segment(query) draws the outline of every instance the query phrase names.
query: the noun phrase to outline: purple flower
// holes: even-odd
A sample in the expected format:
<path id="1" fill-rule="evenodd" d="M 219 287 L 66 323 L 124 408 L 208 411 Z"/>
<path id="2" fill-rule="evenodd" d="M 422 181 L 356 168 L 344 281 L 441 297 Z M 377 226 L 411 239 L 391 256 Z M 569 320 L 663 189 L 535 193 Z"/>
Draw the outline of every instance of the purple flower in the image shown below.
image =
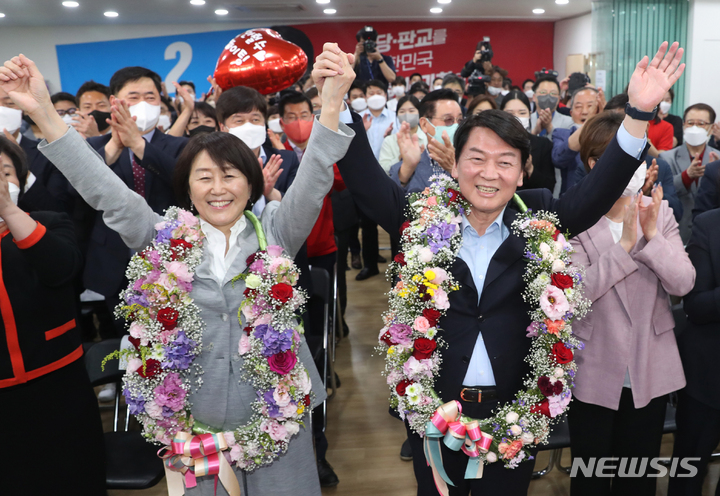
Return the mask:
<path id="1" fill-rule="evenodd" d="M 136 415 L 144 413 L 145 409 L 145 401 L 142 394 L 135 398 L 133 398 L 126 387 L 123 391 L 124 398 L 131 414 Z"/>
<path id="2" fill-rule="evenodd" d="M 437 253 L 440 249 L 451 246 L 449 241 L 456 229 L 456 225 L 445 222 L 441 222 L 440 224 L 429 227 L 425 234 L 423 236 L 428 242 L 430 248 L 433 253 Z"/>
<path id="3" fill-rule="evenodd" d="M 404 324 L 396 323 L 391 325 L 388 329 L 390 335 L 393 342 L 398 344 L 404 346 L 408 347 L 412 345 L 412 341 L 411 337 L 412 333 L 412 328 Z"/>
<path id="4" fill-rule="evenodd" d="M 125 294 L 125 299 L 128 305 L 132 305 L 137 304 L 144 307 L 149 307 L 149 303 L 146 296 L 140 292 L 129 292 Z"/>
<path id="5" fill-rule="evenodd" d="M 178 227 L 179 223 L 176 221 L 170 221 L 166 223 L 165 227 L 157 232 L 156 238 L 156 242 L 161 243 L 168 243 L 172 236 L 172 232 Z"/>
<path id="6" fill-rule="evenodd" d="M 274 393 L 274 389 L 272 389 L 262 394 L 259 392 L 257 393 L 260 398 L 264 400 L 267 405 L 268 411 L 268 416 L 272 418 L 277 418 L 281 416 L 280 412 L 279 407 L 275 402 L 273 395 Z"/>
<path id="7" fill-rule="evenodd" d="M 181 410 L 184 406 L 184 401 L 187 393 L 181 386 L 181 381 L 179 375 L 176 373 L 170 373 L 164 378 L 162 385 L 158 386 L 154 389 L 155 401 L 159 406 L 167 407 L 176 412 Z"/>
<path id="8" fill-rule="evenodd" d="M 290 350 L 292 346 L 293 329 L 276 330 L 270 325 L 263 324 L 257 326 L 254 332 L 254 336 L 262 341 L 264 346 L 263 351 L 263 356 L 270 356 Z"/>
<path id="9" fill-rule="evenodd" d="M 167 406 L 163 406 L 162 409 L 162 413 L 163 417 L 168 418 L 173 416 L 175 412 L 170 408 Z"/>
<path id="10" fill-rule="evenodd" d="M 190 365 L 194 358 L 194 351 L 196 347 L 196 342 L 188 338 L 187 337 L 184 331 L 179 331 L 175 340 L 168 346 L 164 346 L 166 360 L 163 363 L 163 368 L 173 368 L 183 370 L 187 369 Z"/>

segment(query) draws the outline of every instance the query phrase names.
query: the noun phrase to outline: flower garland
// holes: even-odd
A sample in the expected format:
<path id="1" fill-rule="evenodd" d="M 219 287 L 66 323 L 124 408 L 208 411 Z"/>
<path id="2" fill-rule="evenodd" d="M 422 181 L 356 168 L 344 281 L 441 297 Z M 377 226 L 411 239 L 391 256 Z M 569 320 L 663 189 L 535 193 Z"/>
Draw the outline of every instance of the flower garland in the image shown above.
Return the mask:
<path id="1" fill-rule="evenodd" d="M 311 385 L 308 372 L 297 357 L 304 328 L 296 322 L 296 315 L 306 301 L 306 292 L 296 288 L 299 272 L 292 259 L 284 255 L 281 246 L 267 246 L 258 220 L 249 212 L 244 213 L 256 228 L 261 250 L 248 257 L 246 270 L 232 281 L 245 280 L 244 299 L 237 313 L 241 327 L 243 315 L 247 322 L 238 344 L 238 352 L 243 358 L 243 378 L 257 390 L 257 399 L 252 405 L 253 415 L 246 424 L 231 432 L 220 432 L 202 424 L 193 418 L 188 397 L 191 389 L 202 387 L 202 369 L 194 361 L 201 351 L 204 325 L 198 308 L 190 295 L 195 270 L 202 260 L 203 235 L 197 217 L 186 211 L 171 206 L 162 221 L 155 226 L 157 233 L 151 246 L 132 257 L 126 273 L 131 284 L 121 294 L 122 301 L 116 309 L 116 315 L 129 321 L 130 340 L 135 348 L 112 353 L 105 360 L 122 356 L 127 362 L 123 391 L 128 408 L 143 426 L 143 434 L 149 441 L 169 447 L 181 446 L 190 433 L 223 435 L 229 460 L 243 470 L 251 471 L 274 460 L 287 451 L 290 440 L 299 430 L 303 417 L 311 405 Z M 180 454 L 167 463 L 171 470 L 186 472 L 188 467 L 172 468 Z"/>
<path id="2" fill-rule="evenodd" d="M 552 420 L 568 409 L 576 368 L 573 349 L 582 349 L 582 343 L 572 335 L 571 322 L 585 315 L 591 303 L 582 295 L 583 272 L 571 264 L 572 248 L 557 228 L 558 220 L 553 214 L 545 212 L 531 213 L 516 195 L 515 199 L 523 212 L 512 225 L 513 233 L 527 239 L 525 257 L 528 261 L 524 279 L 527 285 L 522 297 L 532 308 L 530 315 L 532 322 L 527 329 L 527 336 L 533 339 L 527 361 L 531 367 L 531 373 L 524 382 L 524 388 L 511 403 L 499 407 L 490 418 L 475 421 L 461 414 L 459 402 L 442 403 L 433 387 L 442 362 L 441 351 L 447 345 L 439 334 L 439 321 L 449 308 L 448 294 L 460 288 L 450 272 L 450 266 L 458 255 L 462 242 L 461 217 L 470 206 L 460 194 L 458 184 L 446 175 L 435 175 L 431 187 L 409 197 L 408 221 L 402 225 L 402 250 L 390 265 L 389 275 L 399 277 L 389 295 L 389 309 L 383 316 L 384 326 L 380 332 L 378 350 L 386 356 L 385 372 L 391 392 L 390 404 L 418 435 L 445 439 L 445 444 L 454 449 L 462 449 L 480 465 L 478 474 L 466 478 L 482 477 L 482 463 L 492 463 L 502 459 L 507 467 L 514 468 L 523 460 L 531 459 L 528 447 L 546 442 Z"/>

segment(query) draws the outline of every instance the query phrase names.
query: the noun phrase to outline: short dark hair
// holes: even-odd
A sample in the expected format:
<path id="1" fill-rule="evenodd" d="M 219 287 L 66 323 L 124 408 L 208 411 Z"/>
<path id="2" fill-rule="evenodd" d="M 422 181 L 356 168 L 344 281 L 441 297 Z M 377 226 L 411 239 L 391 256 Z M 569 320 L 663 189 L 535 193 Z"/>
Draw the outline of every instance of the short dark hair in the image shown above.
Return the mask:
<path id="1" fill-rule="evenodd" d="M 503 98 L 500 105 L 500 109 L 504 110 L 509 101 L 516 100 L 520 100 L 528 109 L 530 112 L 530 104 L 529 100 L 526 95 L 522 91 L 518 90 L 513 90 L 506 94 Z"/>
<path id="2" fill-rule="evenodd" d="M 521 88 L 525 88 L 523 87 L 529 82 L 533 83 L 534 86 L 535 81 L 532 79 L 529 78 L 522 82 Z"/>
<path id="3" fill-rule="evenodd" d="M 361 80 L 356 78 L 351 85 L 348 91 L 348 95 L 353 89 L 360 89 L 364 95 L 366 92 L 366 87 L 365 82 Z"/>
<path id="4" fill-rule="evenodd" d="M 533 91 L 536 92 L 540 84 L 544 82 L 549 82 L 553 83 L 557 86 L 558 92 L 562 91 L 560 89 L 560 85 L 556 78 L 555 78 L 551 76 L 545 76 L 537 79 L 533 86 Z"/>
<path id="5" fill-rule="evenodd" d="M 209 103 L 205 102 L 195 102 L 194 106 L 194 110 L 204 115 L 204 116 L 212 118 L 215 122 L 215 128 L 218 129 L 217 113 L 214 107 L 212 107 Z"/>
<path id="6" fill-rule="evenodd" d="M 629 98 L 627 93 L 621 93 L 612 97 L 606 104 L 604 108 L 605 111 L 622 109 L 624 113 L 625 105 L 629 102 Z"/>
<path id="7" fill-rule="evenodd" d="M 63 101 L 67 101 L 71 103 L 77 107 L 77 102 L 76 98 L 72 94 L 65 92 L 59 92 L 51 95 L 51 102 L 53 105 L 59 102 Z"/>
<path id="8" fill-rule="evenodd" d="M 268 114 L 267 112 L 268 118 L 273 115 L 279 114 L 278 106 L 277 105 L 273 105 L 269 107 L 268 108 Z"/>
<path id="9" fill-rule="evenodd" d="M 371 26 L 365 26 L 359 30 L 356 34 L 356 39 L 358 42 L 362 39 L 365 40 L 372 40 L 376 42 L 378 35 L 377 31 Z"/>
<path id="10" fill-rule="evenodd" d="M 436 102 L 444 100 L 450 100 L 457 103 L 458 101 L 458 95 L 453 91 L 449 89 L 438 89 L 440 90 L 435 90 L 427 94 L 422 100 L 420 104 L 419 113 L 420 117 L 424 117 L 430 119 L 435 116 Z"/>
<path id="11" fill-rule="evenodd" d="M 289 93 L 283 96 L 280 100 L 278 104 L 278 112 L 281 118 L 283 118 L 285 114 L 285 109 L 287 105 L 292 104 L 306 103 L 310 112 L 314 111 L 313 110 L 312 103 L 310 99 L 305 94 L 297 92 Z"/>
<path id="12" fill-rule="evenodd" d="M 623 121 L 624 116 L 616 112 L 603 112 L 588 119 L 583 126 L 579 139 L 580 145 L 580 156 L 585 168 L 586 172 L 590 172 L 589 159 L 592 158 L 599 159 L 602 155 L 607 147 L 615 136 Z"/>
<path id="13" fill-rule="evenodd" d="M 255 89 L 243 86 L 237 86 L 227 90 L 223 91 L 217 101 L 215 106 L 219 123 L 224 124 L 228 118 L 237 113 L 248 113 L 256 110 L 262 114 L 264 119 L 267 120 L 267 103 L 264 97 Z"/>
<path id="14" fill-rule="evenodd" d="M 409 94 L 406 94 L 398 100 L 397 104 L 396 111 L 399 111 L 402 106 L 409 101 L 419 112 L 420 105 L 420 101 L 415 97 Z"/>
<path id="15" fill-rule="evenodd" d="M 195 84 L 191 81 L 179 81 L 178 84 L 180 86 L 186 85 L 191 87 L 195 93 L 196 89 Z"/>
<path id="16" fill-rule="evenodd" d="M 104 95 L 109 99 L 112 94 L 109 87 L 105 85 L 98 83 L 93 80 L 91 80 L 82 84 L 76 93 L 76 99 L 79 105 L 81 97 L 84 93 L 91 92 L 98 92 Z"/>
<path id="17" fill-rule="evenodd" d="M 311 100 L 314 98 L 319 96 L 319 92 L 316 86 L 313 86 L 313 87 L 307 90 L 304 94 Z"/>
<path id="18" fill-rule="evenodd" d="M 387 84 L 379 80 L 375 79 L 374 79 L 372 80 L 367 81 L 365 86 L 366 90 L 366 92 L 369 87 L 374 87 L 382 89 L 385 94 L 387 95 Z"/>
<path id="19" fill-rule="evenodd" d="M 413 77 L 418 76 L 422 78 L 422 74 L 418 72 L 414 72 L 416 73 L 412 73 L 409 77 L 409 79 L 410 81 Z"/>
<path id="20" fill-rule="evenodd" d="M 496 98 L 490 95 L 486 94 L 481 94 L 474 97 L 468 104 L 468 108 L 467 113 L 471 116 L 474 110 L 480 103 L 485 102 L 489 103 L 492 109 L 497 109 L 498 107 L 496 102 Z"/>
<path id="21" fill-rule="evenodd" d="M 519 121 L 512 115 L 504 111 L 498 110 L 489 110 L 470 116 L 459 127 L 455 134 L 454 140 L 455 152 L 455 160 L 458 161 L 462 151 L 467 142 L 472 129 L 479 127 L 486 128 L 494 132 L 507 144 L 513 148 L 518 149 L 521 154 L 521 169 L 525 170 L 525 165 L 530 155 L 530 141 L 529 134 Z"/>
<path id="22" fill-rule="evenodd" d="M 137 81 L 143 78 L 148 78 L 152 80 L 159 94 L 163 92 L 161 87 L 162 81 L 159 75 L 153 71 L 139 66 L 132 66 L 120 69 L 114 73 L 110 80 L 110 88 L 111 94 L 116 95 L 128 83 Z"/>
<path id="23" fill-rule="evenodd" d="M 704 111 L 708 111 L 710 119 L 710 124 L 714 123 L 716 119 L 716 114 L 713 108 L 707 104 L 701 103 L 697 103 L 686 108 L 683 115 L 683 120 L 684 122 L 689 111 L 693 110 Z"/>
<path id="24" fill-rule="evenodd" d="M 191 207 L 189 192 L 189 179 L 193 164 L 196 158 L 203 152 L 207 153 L 213 162 L 219 166 L 223 171 L 234 168 L 244 175 L 251 189 L 249 200 L 245 209 L 250 209 L 263 193 L 264 183 L 263 175 L 256 156 L 241 139 L 228 133 L 215 132 L 198 135 L 190 139 L 177 161 L 173 178 L 173 186 L 178 206 L 189 211 Z"/>
<path id="25" fill-rule="evenodd" d="M 11 141 L 3 135 L 0 135 L 0 154 L 4 153 L 9 157 L 15 169 L 19 183 L 20 193 L 19 197 L 23 196 L 28 173 L 28 165 L 26 155 L 24 151 L 15 141 Z"/>
<path id="26" fill-rule="evenodd" d="M 421 90 L 425 91 L 427 93 L 430 89 L 428 84 L 423 81 L 417 81 L 411 85 L 409 92 L 413 92 Z"/>
<path id="27" fill-rule="evenodd" d="M 446 75 L 442 78 L 442 83 L 443 87 L 448 84 L 456 83 L 459 84 L 464 93 L 465 89 L 465 81 L 456 75 L 451 73 Z"/>
<path id="28" fill-rule="evenodd" d="M 406 81 L 404 77 L 400 76 L 396 76 L 396 77 L 392 84 L 394 86 L 402 85 L 404 86 L 406 85 Z"/>

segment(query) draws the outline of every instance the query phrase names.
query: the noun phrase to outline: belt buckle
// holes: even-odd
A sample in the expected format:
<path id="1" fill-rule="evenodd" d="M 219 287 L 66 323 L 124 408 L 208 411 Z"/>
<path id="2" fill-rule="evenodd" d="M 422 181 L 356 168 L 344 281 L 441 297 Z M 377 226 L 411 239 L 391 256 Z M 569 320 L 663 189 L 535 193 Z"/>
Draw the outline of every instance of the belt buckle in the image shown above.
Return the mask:
<path id="1" fill-rule="evenodd" d="M 463 388 L 461 391 L 460 395 L 462 400 L 466 402 L 470 402 L 470 400 L 466 399 L 464 395 L 466 390 L 472 388 Z M 477 398 L 476 402 L 479 403 L 481 402 L 482 391 L 480 389 L 476 389 L 477 393 Z"/>

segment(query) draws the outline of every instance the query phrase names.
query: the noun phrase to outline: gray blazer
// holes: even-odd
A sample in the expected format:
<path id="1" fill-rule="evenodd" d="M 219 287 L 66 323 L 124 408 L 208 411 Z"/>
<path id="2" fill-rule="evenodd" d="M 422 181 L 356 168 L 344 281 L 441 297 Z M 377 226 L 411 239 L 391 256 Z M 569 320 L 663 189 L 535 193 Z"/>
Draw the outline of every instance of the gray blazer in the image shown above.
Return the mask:
<path id="1" fill-rule="evenodd" d="M 701 178 L 697 182 L 693 182 L 689 191 L 685 186 L 682 180 L 681 174 L 690 166 L 691 160 L 687 147 L 684 144 L 670 150 L 662 152 L 659 156 L 669 164 L 673 174 L 673 180 L 677 195 L 683 207 L 683 215 L 679 223 L 680 233 L 682 241 L 685 245 L 689 241 L 692 229 L 692 213 Z M 714 152 L 720 155 L 720 151 L 707 145 L 703 157 L 702 164 L 705 165 L 710 162 L 710 153 Z"/>
<path id="2" fill-rule="evenodd" d="M 207 252 L 196 270 L 191 296 L 200 309 L 206 328 L 203 335 L 203 350 L 196 360 L 203 367 L 202 386 L 190 394 L 193 417 L 212 427 L 231 430 L 247 422 L 252 414 L 251 404 L 256 398 L 255 389 L 241 377 L 243 360 L 237 350 L 243 326 L 238 322 L 237 317 L 245 286 L 242 281 L 231 284 L 229 280 L 246 269 L 245 259 L 259 248 L 257 237 L 250 222 L 237 239 L 240 250 L 220 287 L 213 277 Z M 63 137 L 49 144 L 45 141 L 38 147 L 60 170 L 91 207 L 102 212 L 105 223 L 120 234 L 127 245 L 134 250 L 141 250 L 151 243 L 155 232 L 154 225 L 162 219 L 145 203 L 144 199 L 129 189 L 104 163 L 100 157 L 71 127 Z M 291 256 L 295 255 L 308 236 L 317 219 L 325 197 L 333 185 L 333 164 L 344 156 L 354 135 L 353 131 L 341 123 L 339 132 L 330 131 L 316 120 L 307 149 L 294 182 L 281 202 L 269 202 L 260 218 L 268 243 L 283 246 Z M 247 477 L 249 494 L 262 494 L 262 488 L 273 487 L 273 495 L 320 494 L 309 423 L 291 443 L 288 453 L 269 467 L 262 468 Z M 326 391 L 303 338 L 299 356 L 310 375 L 315 395 L 314 408 L 326 398 Z M 186 494 L 213 494 L 213 480 L 210 478 Z"/>

